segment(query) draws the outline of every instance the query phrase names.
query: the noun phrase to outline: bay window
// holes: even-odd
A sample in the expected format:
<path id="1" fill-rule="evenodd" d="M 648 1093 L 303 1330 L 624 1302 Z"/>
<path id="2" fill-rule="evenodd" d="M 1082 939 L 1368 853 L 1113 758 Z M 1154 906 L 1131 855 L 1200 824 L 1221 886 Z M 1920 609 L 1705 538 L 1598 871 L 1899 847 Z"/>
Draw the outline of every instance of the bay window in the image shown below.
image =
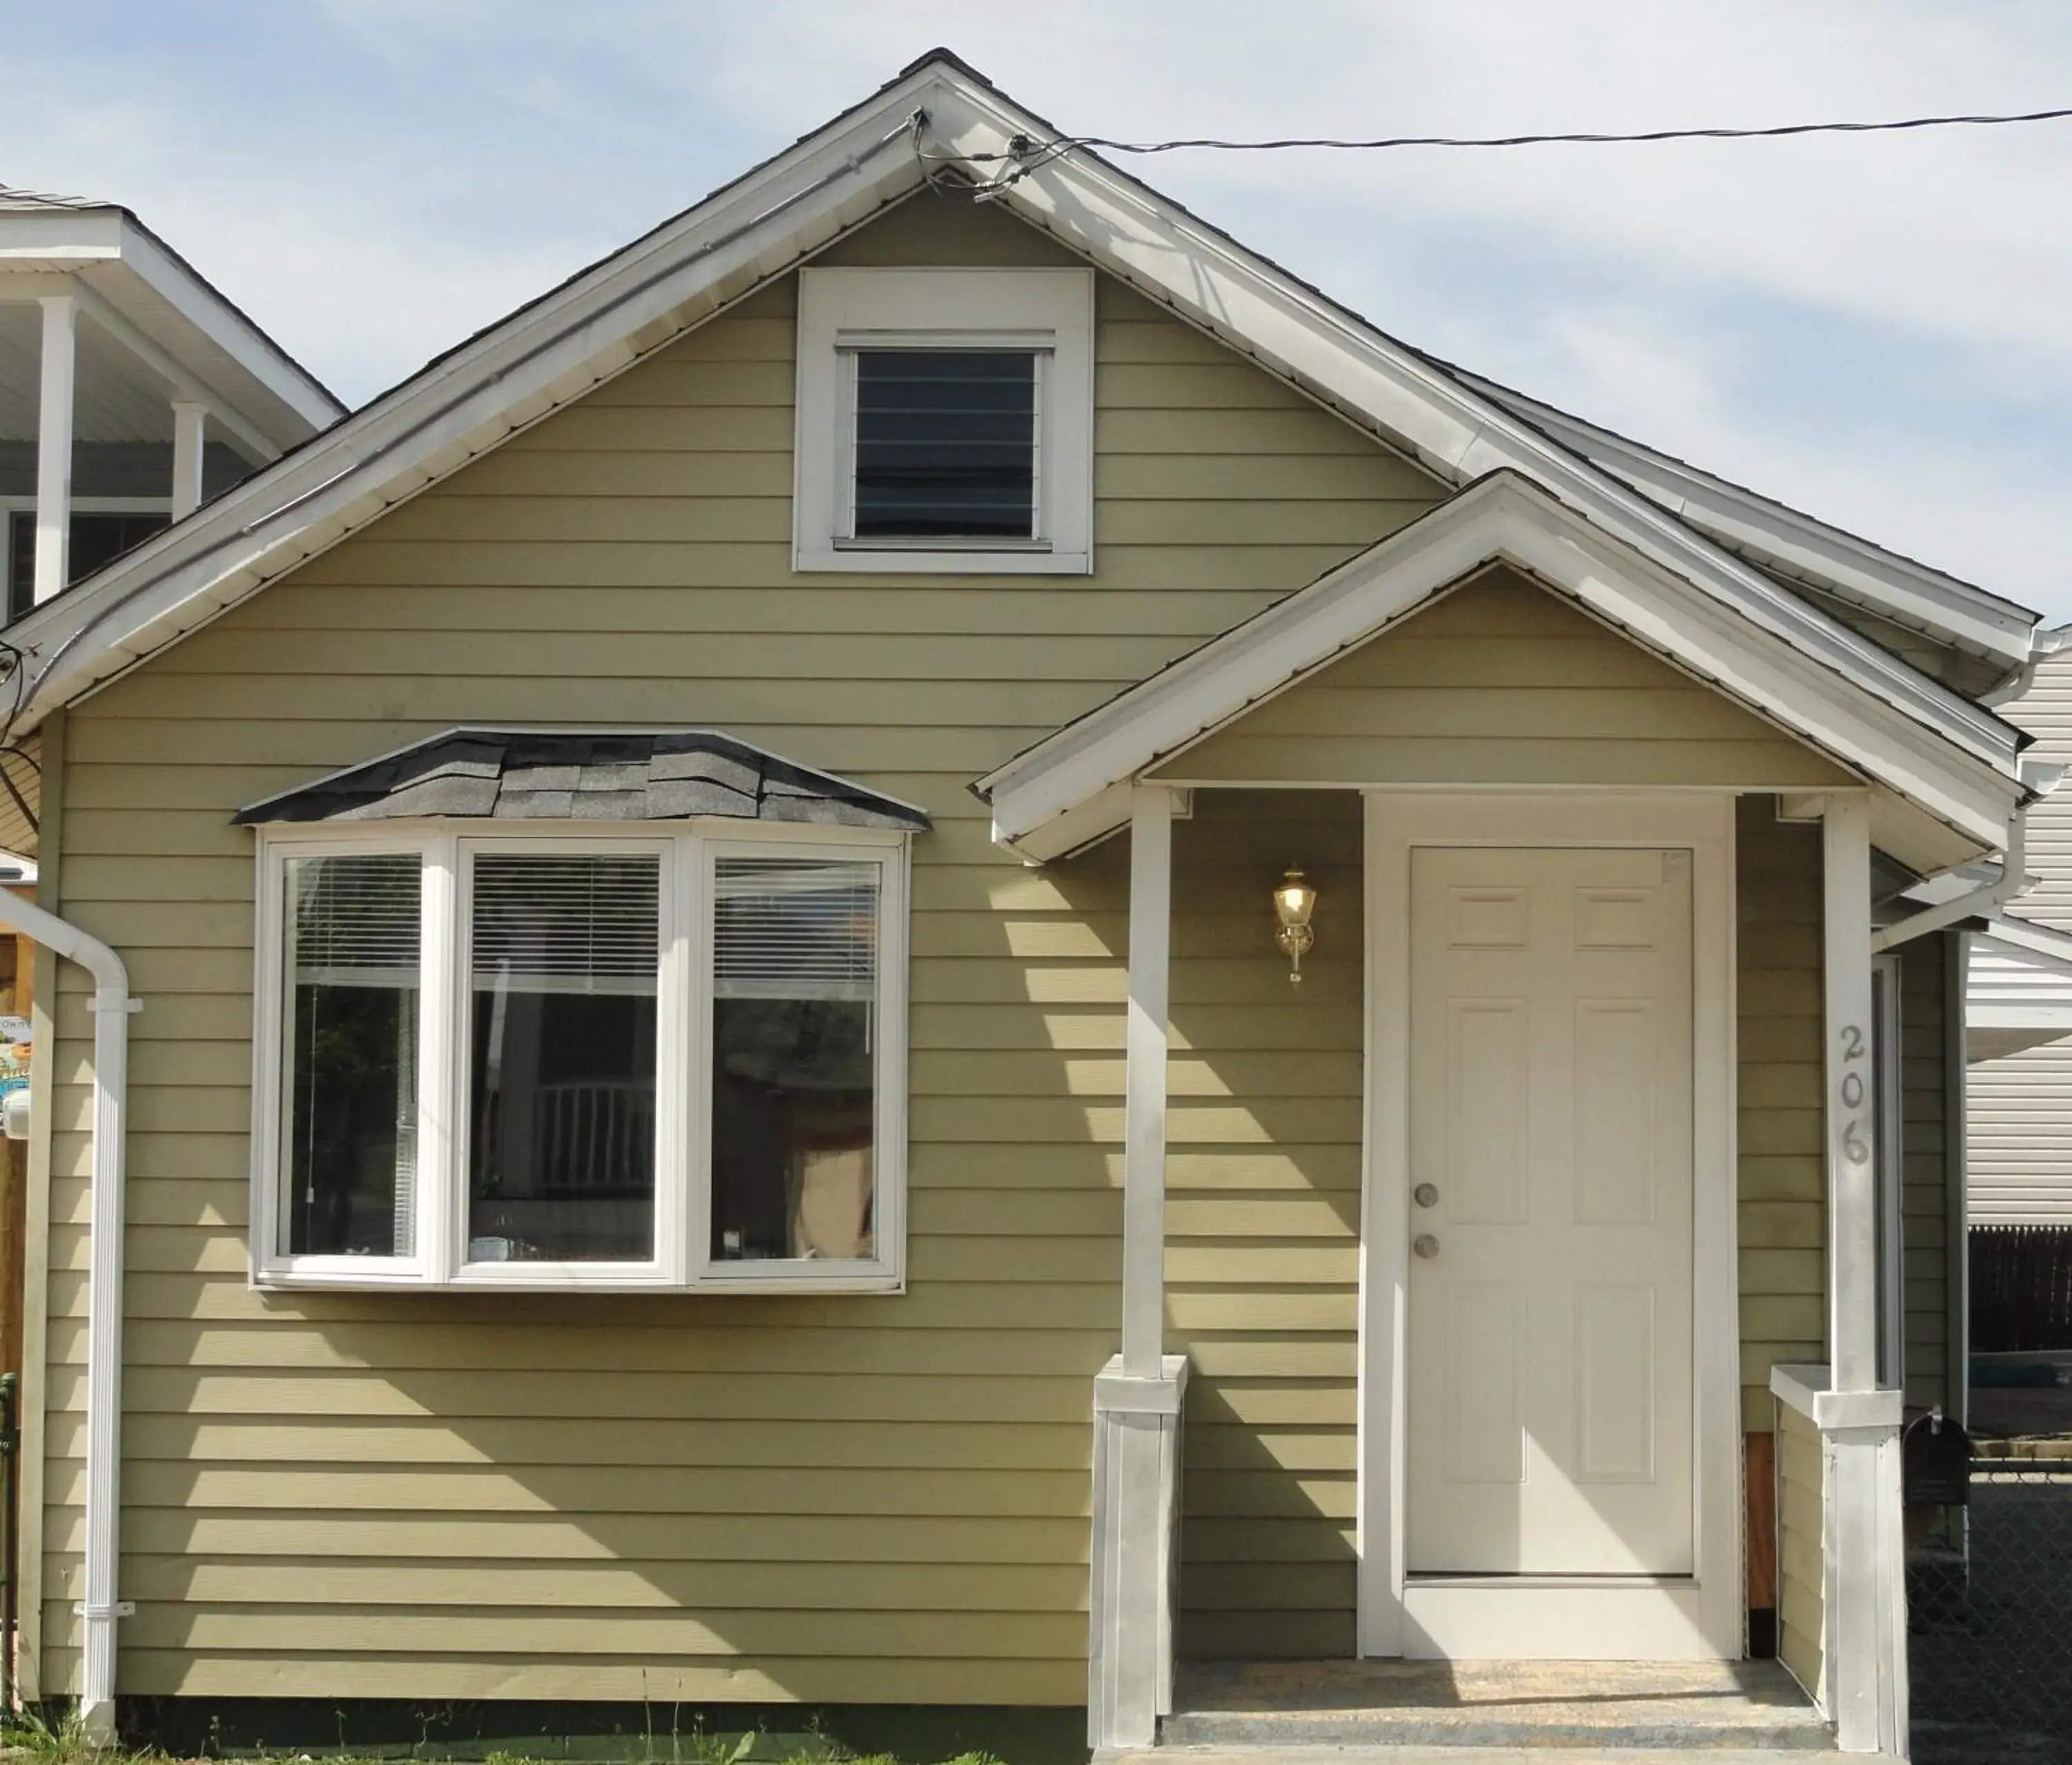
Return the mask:
<path id="1" fill-rule="evenodd" d="M 255 1129 L 254 1279 L 263 1285 L 887 1290 L 899 1285 L 902 1260 L 905 838 L 882 830 L 697 823 L 622 835 L 589 827 L 507 835 L 465 825 L 262 829 L 260 841 L 260 962 Z"/>

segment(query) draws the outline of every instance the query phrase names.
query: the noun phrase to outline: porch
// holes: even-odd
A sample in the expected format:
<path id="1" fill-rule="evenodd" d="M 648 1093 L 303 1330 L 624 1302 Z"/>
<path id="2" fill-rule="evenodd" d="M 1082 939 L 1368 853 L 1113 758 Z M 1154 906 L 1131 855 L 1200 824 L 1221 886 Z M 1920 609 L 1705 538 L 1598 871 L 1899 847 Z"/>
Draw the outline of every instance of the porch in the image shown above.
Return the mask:
<path id="1" fill-rule="evenodd" d="M 1904 1749 L 1897 1389 L 1880 1373 L 1891 1246 L 1879 1223 L 1879 1106 L 1873 844 L 1905 872 L 1950 862 L 1953 827 L 1794 729 L 1795 710 L 1706 687 L 1605 614 L 1602 580 L 1561 582 L 1552 553 L 1536 579 L 1502 565 L 1430 585 L 1325 581 L 985 780 L 999 839 L 1043 861 L 1083 851 L 1128 895 L 1120 1352 L 1096 1381 L 1090 1736 L 1098 1749 L 1200 1742 L 1244 1713 L 1198 1707 L 1198 1686 L 1278 1686 L 1251 1732 L 1329 1733 L 1355 1707 L 1378 1734 L 1630 1747 L 1758 1693 L 1708 1746 L 1827 1744 L 1866 1752 Z M 1753 1578 L 1775 1582 L 1772 1365 L 1824 1361 L 1811 1424 L 1823 1471 L 1811 1523 L 1820 1628 L 1803 1700 L 1768 1703 L 1782 1669 L 1749 1662 Z M 1269 999 L 1270 885 L 1292 862 L 1322 892 L 1302 983 Z M 1314 1472 L 1277 1507 L 1201 1500 L 1199 1480 L 1225 1470 L 1263 1487 L 1297 1466 Z M 1462 1688 L 1502 1686 L 1509 1673 L 1541 1686 L 1499 1730 Z M 1289 1192 L 1353 1254 L 1321 1275 Z M 1202 970 L 1246 942 L 1254 979 L 1205 983 Z M 1741 1319 L 1745 1251 L 1762 1252 L 1749 1317 Z M 1244 1452 L 1252 1459 L 1181 1470 L 1189 1452 Z M 1247 1059 L 1222 1058 L 1231 1022 L 1248 1024 Z M 1326 1665 L 1211 1669 L 1273 1656 Z"/>

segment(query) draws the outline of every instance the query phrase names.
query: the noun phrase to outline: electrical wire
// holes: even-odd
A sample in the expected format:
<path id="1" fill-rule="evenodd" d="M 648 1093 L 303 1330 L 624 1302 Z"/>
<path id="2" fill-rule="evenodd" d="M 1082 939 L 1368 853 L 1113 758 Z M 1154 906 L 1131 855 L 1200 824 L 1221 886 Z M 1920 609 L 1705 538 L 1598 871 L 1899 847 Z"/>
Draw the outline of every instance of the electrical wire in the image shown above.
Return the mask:
<path id="1" fill-rule="evenodd" d="M 1429 135 L 1371 138 L 1296 137 L 1247 140 L 1202 137 L 1135 142 L 1092 135 L 1039 141 L 1026 135 L 1015 137 L 1004 150 L 935 158 L 935 164 L 1005 164 L 1013 168 L 991 179 L 953 186 L 954 194 L 977 201 L 997 194 L 1069 152 L 1081 149 L 1142 156 L 1198 150 L 1246 152 L 1307 150 L 1370 151 L 1406 149 L 1507 149 L 1561 145 L 1630 145 L 1688 141 L 1740 141 L 1832 134 L 1881 133 L 1958 127 L 1998 126 L 2072 120 L 2072 105 L 2017 113 L 1955 113 L 1877 121 L 1836 121 L 1751 127 L 1693 127 L 1630 132 L 1568 132 L 1478 137 Z M 923 171 L 931 187 L 952 193 L 927 168 L 931 156 L 923 154 Z"/>

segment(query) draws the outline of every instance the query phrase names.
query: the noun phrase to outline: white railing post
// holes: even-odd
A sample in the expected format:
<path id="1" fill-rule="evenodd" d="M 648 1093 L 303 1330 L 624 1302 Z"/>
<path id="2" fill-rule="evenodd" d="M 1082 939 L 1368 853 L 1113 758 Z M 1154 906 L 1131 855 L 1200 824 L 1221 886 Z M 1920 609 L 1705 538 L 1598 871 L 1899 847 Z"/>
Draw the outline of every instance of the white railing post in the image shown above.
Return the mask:
<path id="1" fill-rule="evenodd" d="M 1877 1216 L 1872 970 L 1869 802 L 1864 793 L 1836 793 L 1827 797 L 1823 813 L 1823 872 L 1824 1106 L 1829 1238 L 1828 1279 L 1831 1391 L 1819 1409 L 1826 1465 L 1824 1677 L 1839 1749 L 1906 1755 L 1907 1713 L 1902 1496 L 1899 1461 L 1900 1394 L 1879 1390 L 1878 1339 L 1881 1243 Z"/>
<path id="2" fill-rule="evenodd" d="M 1173 793 L 1157 786 L 1137 786 L 1133 798 L 1125 1073 L 1121 1348 L 1094 1382 L 1093 1532 L 1091 1556 L 1088 1739 L 1096 1751 L 1154 1744 L 1159 1718 L 1172 1710 L 1174 1591 L 1176 1576 L 1181 1423 L 1187 1360 L 1163 1353 L 1164 1213 Z"/>
<path id="3" fill-rule="evenodd" d="M 41 297 L 42 312 L 33 599 L 39 605 L 60 593 L 67 583 L 71 518 L 76 352 L 76 302 L 69 293 Z"/>

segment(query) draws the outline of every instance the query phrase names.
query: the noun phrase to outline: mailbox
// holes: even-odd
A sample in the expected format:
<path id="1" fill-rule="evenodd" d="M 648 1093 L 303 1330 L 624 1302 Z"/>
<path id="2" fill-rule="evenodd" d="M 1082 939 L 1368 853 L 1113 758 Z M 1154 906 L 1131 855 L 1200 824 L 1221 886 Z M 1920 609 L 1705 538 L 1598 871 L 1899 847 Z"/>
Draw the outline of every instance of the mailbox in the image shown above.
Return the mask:
<path id="1" fill-rule="evenodd" d="M 1902 1434 L 1903 1500 L 1909 1505 L 1957 1506 L 1967 1503 L 1971 1454 L 1971 1441 L 1964 1428 L 1936 1409 L 1906 1423 Z"/>

